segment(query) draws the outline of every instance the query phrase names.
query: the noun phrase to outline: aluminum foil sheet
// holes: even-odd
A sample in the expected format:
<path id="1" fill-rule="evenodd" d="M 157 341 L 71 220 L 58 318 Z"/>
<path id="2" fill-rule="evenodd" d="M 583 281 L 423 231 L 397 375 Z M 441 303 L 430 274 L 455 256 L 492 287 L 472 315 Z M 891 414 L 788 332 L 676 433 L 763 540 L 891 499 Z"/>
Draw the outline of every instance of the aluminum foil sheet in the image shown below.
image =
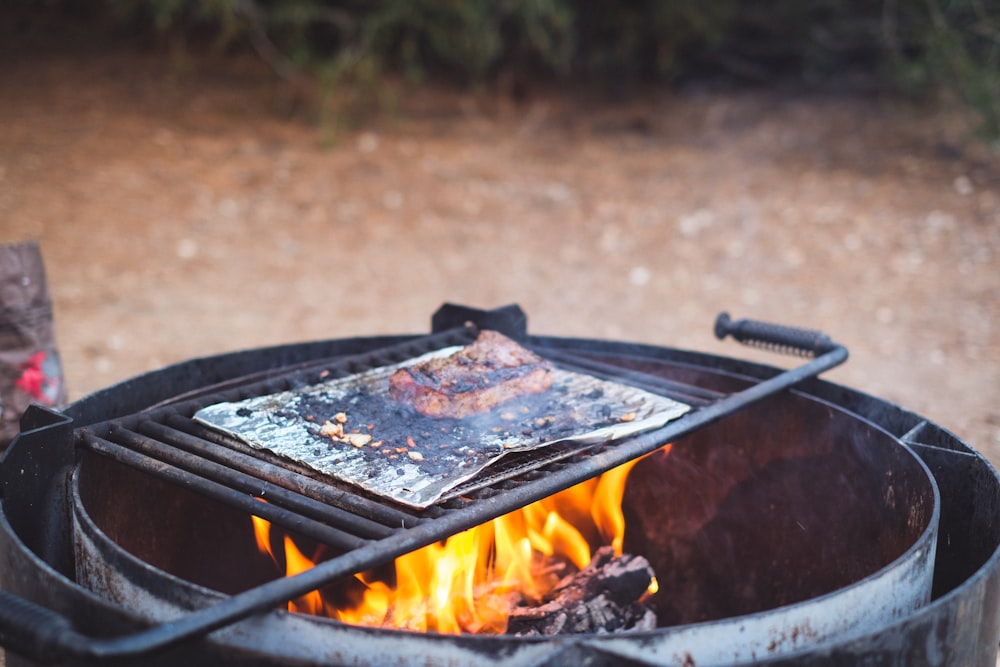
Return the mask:
<path id="1" fill-rule="evenodd" d="M 414 508 L 427 508 L 457 486 L 476 477 L 510 453 L 530 451 L 560 443 L 592 444 L 622 438 L 659 427 L 691 410 L 688 405 L 634 387 L 555 367 L 552 387 L 545 392 L 508 401 L 488 413 L 472 415 L 461 419 L 428 417 L 389 396 L 389 377 L 399 368 L 457 352 L 460 346 L 435 351 L 400 363 L 298 389 L 205 407 L 194 415 L 196 421 L 229 434 L 253 448 L 266 451 L 383 498 Z"/>

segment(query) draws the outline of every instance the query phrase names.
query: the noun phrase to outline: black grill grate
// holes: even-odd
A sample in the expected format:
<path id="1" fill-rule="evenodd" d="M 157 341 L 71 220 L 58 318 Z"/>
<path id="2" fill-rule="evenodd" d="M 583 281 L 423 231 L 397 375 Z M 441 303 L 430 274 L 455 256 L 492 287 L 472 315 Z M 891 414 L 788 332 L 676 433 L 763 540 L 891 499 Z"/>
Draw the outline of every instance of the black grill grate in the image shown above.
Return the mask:
<path id="1" fill-rule="evenodd" d="M 398 362 L 444 347 L 472 342 L 478 330 L 471 325 L 387 346 L 369 353 L 302 365 L 276 376 L 255 377 L 208 390 L 128 416 L 80 428 L 75 434 L 77 445 L 147 473 L 185 487 L 333 547 L 337 555 L 296 576 L 273 581 L 166 624 L 89 649 L 109 655 L 128 655 L 198 636 L 283 603 L 343 577 L 383 565 L 404 554 L 537 501 L 650 452 L 678 438 L 837 365 L 847 359 L 847 350 L 826 340 L 823 349 L 809 351 L 817 358 L 736 392 L 726 394 L 638 372 L 586 355 L 545 347 L 537 351 L 559 365 L 632 384 L 689 404 L 695 409 L 659 429 L 622 440 L 589 447 L 550 447 L 548 452 L 514 457 L 501 469 L 460 488 L 452 497 L 425 510 L 398 507 L 286 463 L 276 464 L 237 440 L 192 421 L 193 413 L 207 405 L 288 390 Z"/>
<path id="2" fill-rule="evenodd" d="M 78 444 L 118 462 L 185 487 L 343 551 L 355 549 L 441 516 L 443 512 L 464 508 L 501 493 L 517 495 L 516 488 L 546 477 L 568 465 L 579 466 L 585 478 L 598 473 L 585 464 L 593 450 L 580 445 L 560 444 L 507 457 L 483 475 L 458 487 L 438 506 L 420 511 L 393 505 L 326 478 L 286 460 L 273 460 L 237 439 L 195 422 L 191 416 L 206 405 L 278 392 L 395 363 L 441 347 L 467 343 L 476 337 L 474 328 L 463 329 L 426 337 L 363 355 L 302 368 L 261 381 L 247 383 L 122 418 L 78 430 Z M 557 364 L 633 385 L 697 406 L 706 406 L 724 394 L 624 369 L 601 361 L 550 349 L 543 354 Z"/>

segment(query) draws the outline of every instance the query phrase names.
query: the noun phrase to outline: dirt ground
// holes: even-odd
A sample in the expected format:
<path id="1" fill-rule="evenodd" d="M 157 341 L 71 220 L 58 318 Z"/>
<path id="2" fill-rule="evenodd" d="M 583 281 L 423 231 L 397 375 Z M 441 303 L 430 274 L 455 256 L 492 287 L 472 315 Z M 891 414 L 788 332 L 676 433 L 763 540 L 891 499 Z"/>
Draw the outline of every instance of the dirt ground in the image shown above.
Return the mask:
<path id="1" fill-rule="evenodd" d="M 517 302 L 527 311 L 532 333 L 632 340 L 744 356 L 789 366 L 794 360 L 715 341 L 710 328 L 718 311 L 822 329 L 851 348 L 851 360 L 827 377 L 894 401 L 946 426 L 1000 465 L 1000 156 L 970 137 L 970 117 L 945 104 L 917 108 L 876 95 L 820 94 L 783 90 L 723 91 L 694 87 L 644 92 L 617 104 L 590 95 L 532 90 L 524 101 L 443 91 L 398 91 L 398 112 L 370 117 L 358 130 L 340 132 L 331 145 L 321 125 L 282 113 L 283 88 L 258 62 L 190 63 L 183 69 L 149 53 L 66 45 L 37 52 L 4 50 L 0 67 L 0 242 L 38 238 L 45 256 L 67 382 L 73 398 L 139 373 L 187 358 L 264 345 L 344 336 L 427 331 L 431 313 L 446 300 L 487 308 Z"/>

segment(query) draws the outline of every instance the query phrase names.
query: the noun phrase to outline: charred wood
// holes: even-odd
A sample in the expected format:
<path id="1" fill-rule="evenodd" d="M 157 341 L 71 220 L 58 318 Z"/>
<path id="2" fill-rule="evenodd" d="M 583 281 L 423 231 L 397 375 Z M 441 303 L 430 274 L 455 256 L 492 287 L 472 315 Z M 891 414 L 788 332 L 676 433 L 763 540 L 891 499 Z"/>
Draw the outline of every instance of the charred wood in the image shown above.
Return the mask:
<path id="1" fill-rule="evenodd" d="M 654 576 L 648 561 L 640 556 L 623 555 L 615 558 L 612 547 L 601 547 L 587 567 L 562 579 L 539 605 L 515 607 L 508 619 L 507 634 L 522 636 L 589 633 L 610 633 L 653 629 L 656 625 L 656 615 L 642 604 Z"/>

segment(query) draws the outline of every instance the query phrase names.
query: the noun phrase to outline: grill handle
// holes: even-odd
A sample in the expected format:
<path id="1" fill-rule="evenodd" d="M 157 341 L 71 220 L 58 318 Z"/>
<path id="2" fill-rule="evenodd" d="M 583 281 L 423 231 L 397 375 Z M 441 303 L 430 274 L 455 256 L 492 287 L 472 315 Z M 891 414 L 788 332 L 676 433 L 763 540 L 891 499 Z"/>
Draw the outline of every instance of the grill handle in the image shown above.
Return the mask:
<path id="1" fill-rule="evenodd" d="M 837 346 L 828 335 L 816 330 L 794 327 L 750 319 L 732 320 L 728 312 L 722 312 L 717 317 L 714 329 L 716 337 L 721 340 L 729 336 L 743 344 L 781 353 L 807 357 L 814 357 L 830 351 Z"/>
<path id="2" fill-rule="evenodd" d="M 0 644 L 11 651 L 40 664 L 49 664 L 61 662 L 70 657 L 78 657 L 86 655 L 89 640 L 75 630 L 69 620 L 53 611 L 42 607 L 4 591 L 0 591 Z"/>

